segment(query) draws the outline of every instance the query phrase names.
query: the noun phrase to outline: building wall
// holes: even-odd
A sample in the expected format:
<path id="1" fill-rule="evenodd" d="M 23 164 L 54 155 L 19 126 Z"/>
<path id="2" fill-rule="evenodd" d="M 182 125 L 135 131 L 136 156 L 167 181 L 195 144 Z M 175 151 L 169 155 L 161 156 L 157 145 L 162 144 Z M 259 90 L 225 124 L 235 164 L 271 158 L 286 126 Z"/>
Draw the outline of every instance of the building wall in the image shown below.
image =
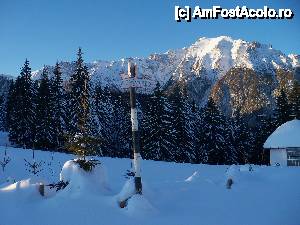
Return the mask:
<path id="1" fill-rule="evenodd" d="M 271 149 L 270 152 L 270 163 L 271 165 L 275 165 L 280 164 L 280 166 L 287 166 L 287 156 L 286 149 Z"/>

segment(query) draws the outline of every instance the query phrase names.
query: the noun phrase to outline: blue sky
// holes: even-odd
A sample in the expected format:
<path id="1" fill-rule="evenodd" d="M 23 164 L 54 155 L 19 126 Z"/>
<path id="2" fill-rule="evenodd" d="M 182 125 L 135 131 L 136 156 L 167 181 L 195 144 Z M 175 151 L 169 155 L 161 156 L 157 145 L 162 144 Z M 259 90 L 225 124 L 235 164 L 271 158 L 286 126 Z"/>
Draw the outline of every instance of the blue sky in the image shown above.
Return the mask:
<path id="1" fill-rule="evenodd" d="M 0 0 L 0 73 L 18 75 L 25 59 L 29 59 L 33 70 L 38 69 L 45 64 L 53 64 L 58 60 L 73 61 L 76 57 L 76 51 L 79 46 L 83 47 L 85 62 L 101 59 L 112 60 L 132 56 L 143 57 L 155 52 L 164 52 L 170 49 L 180 48 L 191 45 L 200 37 L 211 37 L 226 35 L 250 41 L 254 40 L 273 45 L 273 48 L 281 50 L 285 53 L 295 53 L 300 54 L 300 4 L 298 0 L 189 0 L 85 0 Z M 198 5 L 203 8 L 218 5 L 224 8 L 233 8 L 238 5 L 256 8 L 260 8 L 266 5 L 273 8 L 291 8 L 295 14 L 293 20 L 226 20 L 222 19 L 214 20 L 197 20 L 190 23 L 177 23 L 174 19 L 174 5 L 183 6 L 187 5 L 194 6 Z"/>

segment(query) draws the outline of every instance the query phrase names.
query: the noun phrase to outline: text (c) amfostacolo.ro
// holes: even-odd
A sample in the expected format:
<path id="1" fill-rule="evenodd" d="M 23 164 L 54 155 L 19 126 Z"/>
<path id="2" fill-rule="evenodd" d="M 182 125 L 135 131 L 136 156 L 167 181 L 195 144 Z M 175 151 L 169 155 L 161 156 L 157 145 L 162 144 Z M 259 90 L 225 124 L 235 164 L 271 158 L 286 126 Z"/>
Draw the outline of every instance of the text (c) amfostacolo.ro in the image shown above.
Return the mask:
<path id="1" fill-rule="evenodd" d="M 183 20 L 190 22 L 197 19 L 216 19 L 220 18 L 227 19 L 293 19 L 294 13 L 290 8 L 284 9 L 275 9 L 265 6 L 262 8 L 255 9 L 244 6 L 240 7 L 241 6 L 236 6 L 235 8 L 227 9 L 220 6 L 214 6 L 211 8 L 200 8 L 200 6 L 196 6 L 193 8 L 189 6 L 179 7 L 181 6 L 175 6 L 175 14 L 174 14 L 176 22 L 180 22 Z"/>

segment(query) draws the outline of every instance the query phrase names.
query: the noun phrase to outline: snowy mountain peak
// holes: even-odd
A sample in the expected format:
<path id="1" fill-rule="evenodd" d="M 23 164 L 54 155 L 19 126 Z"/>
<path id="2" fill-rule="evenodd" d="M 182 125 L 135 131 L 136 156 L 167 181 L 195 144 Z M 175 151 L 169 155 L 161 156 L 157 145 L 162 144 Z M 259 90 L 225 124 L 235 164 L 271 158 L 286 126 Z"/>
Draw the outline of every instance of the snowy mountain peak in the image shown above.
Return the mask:
<path id="1" fill-rule="evenodd" d="M 253 69 L 260 72 L 274 73 L 275 70 L 279 68 L 286 69 L 291 69 L 299 64 L 299 56 L 295 55 L 286 55 L 280 51 L 273 49 L 271 45 L 266 44 L 262 44 L 256 41 L 248 42 L 241 39 L 234 40 L 234 39 L 228 36 L 222 36 L 214 38 L 199 38 L 196 42 L 186 49 L 184 62 L 188 62 L 191 71 L 197 74 L 204 70 L 209 74 L 213 74 L 213 76 L 222 77 L 231 67 L 240 67 Z M 186 63 L 182 62 L 180 66 L 187 67 Z"/>
<path id="2" fill-rule="evenodd" d="M 192 46 L 196 46 L 199 45 L 199 47 L 202 47 L 203 44 L 214 45 L 218 45 L 219 42 L 225 41 L 232 42 L 234 41 L 232 37 L 228 36 L 221 36 L 213 38 L 202 37 L 197 40 Z"/>
<path id="3" fill-rule="evenodd" d="M 120 89 L 121 79 L 119 75 L 127 70 L 127 64 L 128 60 L 134 61 L 139 66 L 139 76 L 145 78 L 160 82 L 164 86 L 171 78 L 175 79 L 177 78 L 199 76 L 203 75 L 212 80 L 220 78 L 230 69 L 234 67 L 238 67 L 249 68 L 259 72 L 265 72 L 270 74 L 274 73 L 276 69 L 280 68 L 290 70 L 299 65 L 300 55 L 286 55 L 280 51 L 273 49 L 271 45 L 258 43 L 260 42 L 250 42 L 240 39 L 234 39 L 228 36 L 220 36 L 213 38 L 208 38 L 204 37 L 200 38 L 191 46 L 180 49 L 170 50 L 164 53 L 158 54 L 156 53 L 144 58 L 125 58 L 114 61 L 107 61 L 99 60 L 91 63 L 87 63 L 93 81 L 104 86 L 112 86 Z M 64 78 L 68 78 L 74 69 L 74 64 L 69 62 L 63 62 L 61 65 Z M 33 72 L 33 76 L 39 77 L 40 71 Z"/>

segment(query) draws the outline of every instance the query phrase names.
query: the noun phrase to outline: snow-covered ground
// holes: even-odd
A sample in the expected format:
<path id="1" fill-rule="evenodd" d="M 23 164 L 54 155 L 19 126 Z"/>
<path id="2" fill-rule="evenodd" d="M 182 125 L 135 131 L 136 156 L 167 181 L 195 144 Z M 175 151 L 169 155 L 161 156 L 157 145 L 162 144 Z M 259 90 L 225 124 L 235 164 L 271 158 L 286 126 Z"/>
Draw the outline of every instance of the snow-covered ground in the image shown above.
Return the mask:
<path id="1" fill-rule="evenodd" d="M 65 164 L 63 175 L 64 179 L 70 179 L 70 184 L 60 192 L 48 194 L 44 198 L 39 194 L 36 183 L 42 181 L 46 183 L 59 181 L 61 169 L 66 161 L 75 157 L 65 154 L 36 151 L 35 156 L 36 162 L 43 161 L 42 166 L 43 170 L 36 176 L 31 175 L 26 169 L 24 159 L 32 162 L 32 151 L 7 147 L 7 154 L 11 159 L 4 171 L 0 170 L 0 225 L 63 225 L 67 224 L 78 225 L 108 224 L 137 225 L 146 224 L 183 225 L 300 225 L 300 167 L 291 167 L 287 168 L 258 166 L 253 167 L 254 171 L 250 172 L 247 166 L 220 166 L 183 164 L 149 161 L 143 161 L 142 165 L 143 191 L 143 196 L 136 196 L 130 199 L 126 208 L 121 209 L 118 205 L 118 200 L 132 189 L 132 182 L 124 177 L 126 170 L 130 168 L 131 161 L 126 159 L 99 158 L 102 167 L 92 176 L 74 169 L 70 163 Z M 232 189 L 226 189 L 226 181 L 229 177 L 233 179 Z M 0 147 L 0 160 L 3 161 L 5 147 Z"/>

